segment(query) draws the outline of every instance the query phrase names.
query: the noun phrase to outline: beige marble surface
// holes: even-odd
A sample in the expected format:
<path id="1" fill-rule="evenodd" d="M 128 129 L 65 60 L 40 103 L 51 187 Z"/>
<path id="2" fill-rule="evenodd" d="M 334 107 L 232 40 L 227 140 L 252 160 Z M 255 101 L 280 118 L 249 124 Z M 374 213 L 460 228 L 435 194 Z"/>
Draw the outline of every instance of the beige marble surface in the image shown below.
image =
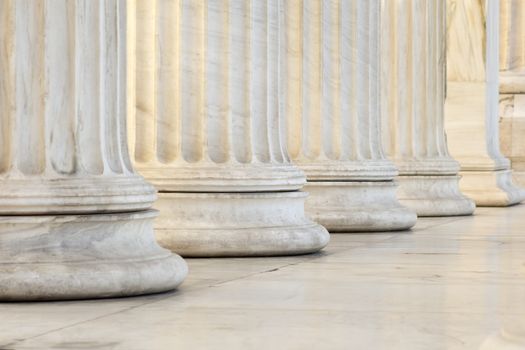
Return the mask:
<path id="1" fill-rule="evenodd" d="M 308 348 L 331 349 L 417 350 L 508 349 L 500 345 L 513 339 L 523 349 L 525 310 L 525 238 L 523 234 L 524 205 L 504 209 L 479 207 L 473 217 L 441 218 L 422 218 L 411 232 L 402 234 L 380 233 L 375 234 L 335 235 L 324 253 L 309 256 L 261 259 L 189 259 L 190 275 L 178 292 L 130 299 L 108 299 L 102 301 L 1 304 L 0 348 L 17 350 L 28 349 L 141 349 L 301 349 Z"/>

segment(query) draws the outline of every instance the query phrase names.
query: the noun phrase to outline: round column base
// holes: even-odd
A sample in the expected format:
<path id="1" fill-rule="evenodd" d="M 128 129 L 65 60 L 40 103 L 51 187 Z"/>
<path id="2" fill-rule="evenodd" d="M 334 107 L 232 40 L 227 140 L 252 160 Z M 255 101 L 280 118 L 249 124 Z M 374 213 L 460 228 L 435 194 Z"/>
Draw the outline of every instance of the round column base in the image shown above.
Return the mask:
<path id="1" fill-rule="evenodd" d="M 75 215 L 53 216 L 8 216 L 0 217 L 0 301 L 56 300 L 84 299 L 129 296 L 161 292 L 171 290 L 177 287 L 187 275 L 187 267 L 182 258 L 162 248 L 156 243 L 153 231 L 153 221 L 158 214 L 155 210 L 114 214 Z"/>
<path id="2" fill-rule="evenodd" d="M 484 207 L 503 207 L 517 204 L 525 200 L 525 190 L 516 186 L 512 180 L 512 170 L 497 170 L 493 171 L 461 171 L 462 178 L 460 182 L 460 188 L 463 193 L 474 200 L 477 206 Z"/>
<path id="3" fill-rule="evenodd" d="M 482 344 L 478 350 L 523 350 L 525 347 L 525 336 L 521 333 L 512 334 L 502 329 L 499 333 L 489 336 Z"/>
<path id="4" fill-rule="evenodd" d="M 157 239 L 161 245 L 185 257 L 228 257 L 294 255 L 317 252 L 329 242 L 329 234 L 324 228 L 308 219 L 304 212 L 304 203 L 307 193 L 297 192 L 245 193 L 159 193 L 159 199 L 155 205 L 161 214 L 155 224 Z"/>
<path id="5" fill-rule="evenodd" d="M 413 175 L 401 175 L 396 179 L 399 185 L 398 192 L 398 197 L 401 203 L 415 212 L 418 216 L 425 217 L 451 216 L 472 215 L 475 209 L 475 203 L 470 199 L 462 194 L 459 189 L 459 181 L 460 177 L 456 175 Z"/>
<path id="6" fill-rule="evenodd" d="M 344 182 L 316 181 L 310 182 L 303 188 L 310 194 L 306 202 L 306 210 L 311 218 L 325 227 L 331 232 L 357 232 L 406 230 L 415 225 L 417 218 L 416 214 L 400 204 L 397 199 L 396 192 L 397 187 L 393 181 L 364 182 L 366 181 Z"/>
<path id="7" fill-rule="evenodd" d="M 513 176 L 512 176 L 514 183 L 518 186 L 522 188 L 525 188 L 525 171 L 513 169 L 512 172 Z"/>

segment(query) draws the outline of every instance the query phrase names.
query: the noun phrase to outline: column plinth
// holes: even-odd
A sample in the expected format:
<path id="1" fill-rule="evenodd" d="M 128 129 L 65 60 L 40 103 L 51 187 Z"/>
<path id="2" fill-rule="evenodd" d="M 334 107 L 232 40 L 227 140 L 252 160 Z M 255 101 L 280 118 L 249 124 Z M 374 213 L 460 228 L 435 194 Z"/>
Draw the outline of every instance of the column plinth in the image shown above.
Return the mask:
<path id="1" fill-rule="evenodd" d="M 401 203 L 412 209 L 420 216 L 447 216 L 472 214 L 475 208 L 474 202 L 462 194 L 459 188 L 459 163 L 449 155 L 444 129 L 445 59 L 445 2 L 440 0 L 420 1 L 398 1 L 382 0 L 382 31 L 385 35 L 382 41 L 382 82 L 381 87 L 382 109 L 383 146 L 386 152 L 395 162 L 399 170 L 399 176 L 397 180 L 399 184 L 398 197 Z"/>
<path id="2" fill-rule="evenodd" d="M 513 184 L 509 160 L 502 155 L 500 148 L 500 133 L 498 121 L 499 27 L 499 0 L 482 2 L 469 0 L 470 1 L 447 0 L 447 94 L 445 108 L 445 117 L 449 148 L 452 156 L 460 162 L 462 178 L 460 182 L 460 190 L 474 200 L 478 206 L 506 206 L 520 203 L 525 197 L 525 192 Z"/>
<path id="3" fill-rule="evenodd" d="M 253 1 L 224 4 L 211 1 L 183 1 L 179 4 L 161 0 L 151 1 L 137 1 L 136 63 L 134 61 L 136 107 L 133 122 L 133 156 L 137 169 L 160 190 L 157 206 L 161 213 L 156 225 L 158 239 L 162 245 L 185 256 L 255 256 L 300 254 L 318 251 L 327 244 L 329 238 L 326 230 L 306 217 L 304 211 L 305 194 L 299 191 L 305 183 L 304 172 L 291 164 L 284 142 L 284 121 L 279 108 L 278 67 L 281 6 L 279 2 Z"/>
<path id="4" fill-rule="evenodd" d="M 379 59 L 380 1 L 352 1 L 286 2 L 285 20 L 286 24 L 286 54 L 282 70 L 283 86 L 286 96 L 284 107 L 287 118 L 288 149 L 292 159 L 307 174 L 308 184 L 304 187 L 309 194 L 306 205 L 308 215 L 331 231 L 338 232 L 399 230 L 408 229 L 415 224 L 416 215 L 397 201 L 394 179 L 397 174 L 396 166 L 384 156 L 381 144 L 379 86 Z"/>
<path id="5" fill-rule="evenodd" d="M 95 298 L 144 294 L 170 290 L 180 284 L 186 275 L 187 267 L 182 259 L 157 245 L 152 228 L 157 212 L 149 209 L 156 197 L 154 188 L 133 171 L 127 152 L 126 127 L 126 2 L 118 0 L 91 1 L 7 0 L 0 3 L 0 83 L 0 138 L 3 146 L 0 152 L 0 300 L 42 300 Z"/>

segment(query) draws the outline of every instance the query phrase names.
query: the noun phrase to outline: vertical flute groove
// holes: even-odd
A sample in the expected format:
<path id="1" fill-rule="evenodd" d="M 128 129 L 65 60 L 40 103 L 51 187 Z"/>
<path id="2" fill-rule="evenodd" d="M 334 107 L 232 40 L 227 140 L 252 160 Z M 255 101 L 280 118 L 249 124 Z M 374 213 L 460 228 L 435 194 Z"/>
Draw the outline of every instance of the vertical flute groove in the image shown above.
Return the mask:
<path id="1" fill-rule="evenodd" d="M 45 156 L 46 158 L 44 133 L 45 127 L 44 119 L 45 77 L 45 46 L 43 33 L 45 32 L 45 0 L 16 0 L 16 15 L 15 49 L 17 53 L 16 68 L 16 116 L 14 126 L 16 135 L 17 167 L 22 173 L 32 175 L 41 174 L 45 168 Z"/>
<path id="2" fill-rule="evenodd" d="M 122 173 L 121 150 L 118 136 L 119 132 L 118 105 L 115 101 L 118 101 L 118 53 L 119 49 L 118 34 L 118 4 L 117 0 L 107 0 L 103 2 L 105 8 L 104 12 L 101 16 L 102 25 L 104 29 L 104 39 L 102 42 L 102 53 L 101 58 L 102 78 L 101 80 L 102 86 L 100 90 L 103 95 L 102 99 L 103 135 L 102 141 L 105 146 L 106 163 L 109 169 L 105 170 L 117 173 Z"/>
<path id="3" fill-rule="evenodd" d="M 10 136 L 12 132 L 13 124 L 16 114 L 16 100 L 15 63 L 16 57 L 10 53 L 14 52 L 15 24 L 15 19 L 16 0 L 0 1 L 0 99 L 0 143 L 3 147 L 0 147 L 0 173 L 5 173 L 11 168 L 12 164 L 13 140 Z"/>
<path id="4" fill-rule="evenodd" d="M 78 135 L 79 167 L 88 174 L 95 175 L 101 175 L 104 170 L 102 156 L 100 128 L 101 124 L 99 117 L 100 96 L 98 92 L 100 84 L 100 75 L 92 73 L 100 71 L 100 35 L 93 35 L 93 28 L 97 28 L 100 10 L 100 2 L 88 0 L 77 0 L 77 8 L 82 11 L 76 14 L 76 36 L 75 41 L 83 44 L 77 44 L 75 52 L 75 58 L 76 72 L 75 77 L 76 103 L 76 120 Z"/>
<path id="5" fill-rule="evenodd" d="M 224 163 L 230 159 L 230 154 L 231 137 L 230 133 L 231 127 L 231 123 L 229 110 L 230 90 L 231 82 L 228 68 L 230 64 L 229 57 L 229 40 L 231 33 L 231 29 L 229 17 L 230 7 L 229 0 L 221 0 L 223 1 L 208 2 L 209 13 L 213 13 L 213 15 L 208 17 L 207 34 L 206 66 L 207 90 L 206 94 L 208 107 L 207 112 L 207 130 L 210 159 L 214 162 L 219 163 Z"/>
<path id="6" fill-rule="evenodd" d="M 357 1 L 341 1 L 341 17 L 339 33 L 341 43 L 341 76 L 339 77 L 341 84 L 341 102 L 342 130 L 345 130 L 342 134 L 342 160 L 354 160 L 358 159 L 358 150 L 354 142 L 358 136 L 357 131 L 357 110 L 355 100 L 357 64 L 356 57 L 357 50 L 355 46 L 357 39 Z"/>
<path id="7" fill-rule="evenodd" d="M 52 169 L 57 173 L 65 175 L 75 173 L 77 165 L 77 151 L 75 146 L 76 116 L 74 103 L 75 99 L 75 57 L 76 53 L 75 44 L 75 3 L 67 0 L 47 1 L 46 8 L 44 39 L 45 91 L 44 111 L 45 115 L 44 120 L 46 128 L 46 147 L 49 151 L 46 155 L 47 168 Z"/>
<path id="8" fill-rule="evenodd" d="M 355 166 L 362 161 L 385 161 L 380 138 L 380 74 L 379 50 L 380 40 L 379 22 L 380 10 L 379 1 L 341 0 L 289 2 L 285 8 L 286 14 L 287 51 L 285 80 L 288 127 L 288 142 L 292 159 L 304 165 L 306 170 L 320 167 L 323 162 L 332 161 L 344 161 L 350 167 Z"/>
<path id="9" fill-rule="evenodd" d="M 288 151 L 292 159 L 302 157 L 302 145 L 303 135 L 301 117 L 302 119 L 302 73 L 303 69 L 302 60 L 302 50 L 303 17 L 302 6 L 303 0 L 290 0 L 284 1 L 285 23 L 285 58 L 285 72 L 286 78 L 283 84 L 287 95 L 285 106 L 285 110 L 287 130 L 287 139 Z"/>
<path id="10" fill-rule="evenodd" d="M 230 44 L 231 49 L 230 58 L 230 76 L 231 92 L 229 98 L 231 118 L 232 135 L 231 139 L 233 151 L 236 161 L 243 163 L 249 163 L 252 159 L 252 148 L 250 131 L 251 124 L 249 94 L 247 93 L 250 74 L 248 61 L 250 47 L 249 38 L 246 34 L 250 29 L 250 20 L 247 15 L 249 12 L 249 3 L 246 1 L 231 1 L 230 27 L 231 25 Z"/>
<path id="11" fill-rule="evenodd" d="M 357 149 L 357 159 L 361 160 L 370 159 L 370 107 L 370 94 L 371 90 L 370 85 L 374 78 L 372 74 L 371 63 L 372 55 L 370 55 L 370 34 L 371 29 L 370 22 L 370 2 L 357 1 L 357 14 L 356 18 L 357 28 L 356 54 L 355 69 L 356 91 L 353 102 L 357 107 L 355 136 L 354 141 L 354 145 Z"/>
<path id="12" fill-rule="evenodd" d="M 321 20 L 321 10 L 320 1 L 307 1 L 303 2 L 303 53 L 302 79 L 303 83 L 302 108 L 303 118 L 303 135 L 302 146 L 304 151 L 304 155 L 309 158 L 317 158 L 322 155 L 323 139 L 322 135 L 324 131 L 323 118 L 320 118 L 321 108 Z"/>
<path id="13" fill-rule="evenodd" d="M 283 131 L 281 126 L 279 86 L 280 42 L 280 28 L 279 30 L 281 12 L 280 9 L 280 0 L 273 2 L 268 2 L 268 14 L 266 20 L 268 24 L 268 37 L 267 41 L 268 45 L 267 49 L 268 57 L 268 71 L 267 73 L 268 85 L 267 89 L 268 93 L 268 108 L 267 112 L 268 124 L 268 134 L 270 159 L 275 162 L 279 163 L 283 163 L 285 159 L 283 152 L 281 135 Z"/>
<path id="14" fill-rule="evenodd" d="M 383 32 L 389 33 L 389 43 L 383 43 L 382 63 L 391 68 L 382 70 L 383 85 L 382 89 L 383 119 L 383 140 L 389 143 L 389 152 L 397 160 L 403 162 L 423 161 L 427 159 L 440 157 L 449 158 L 445 137 L 443 121 L 444 91 L 445 74 L 444 70 L 445 50 L 445 4 L 437 0 L 427 0 L 393 1 L 383 0 L 384 7 L 382 11 Z M 404 172 L 404 164 L 399 164 Z"/>
<path id="15" fill-rule="evenodd" d="M 325 134 L 323 138 L 325 153 L 328 158 L 334 160 L 341 158 L 342 146 L 342 138 L 340 86 L 340 57 L 341 47 L 340 38 L 338 34 L 338 29 L 341 24 L 340 18 L 341 14 L 339 1 L 323 1 L 322 16 L 322 63 L 322 103 L 321 112 L 326 118 L 323 130 Z"/>
<path id="16" fill-rule="evenodd" d="M 269 162 L 270 160 L 268 135 L 269 133 L 267 120 L 268 116 L 268 51 L 267 53 L 268 26 L 267 20 L 268 12 L 267 3 L 255 0 L 250 0 L 249 19 L 250 17 L 250 52 L 251 74 L 249 84 L 250 98 L 250 112 L 253 116 L 253 126 L 251 131 L 252 147 L 255 157 L 258 161 L 265 162 Z M 257 16 L 258 13 L 261 17 Z"/>
<path id="17" fill-rule="evenodd" d="M 158 1 L 148 2 L 137 1 L 136 26 L 145 34 L 137 37 L 139 39 L 136 50 L 136 80 L 135 84 L 136 90 L 136 110 L 134 123 L 136 124 L 135 148 L 134 153 L 136 158 L 143 162 L 153 161 L 154 155 L 156 134 L 155 121 L 156 112 L 155 105 L 156 94 L 155 85 L 155 78 L 156 74 L 155 63 L 156 52 L 155 47 L 155 36 L 156 32 L 155 23 Z"/>
<path id="18" fill-rule="evenodd" d="M 211 191 L 249 190 L 294 189 L 304 180 L 304 175 L 290 164 L 285 137 L 286 128 L 281 99 L 282 83 L 278 76 L 287 69 L 280 58 L 285 38 L 282 30 L 285 1 L 233 0 L 156 0 L 158 14 L 149 17 L 154 24 L 146 23 L 146 31 L 138 28 L 135 42 L 137 46 L 137 74 L 148 73 L 137 76 L 136 84 L 148 89 L 142 96 L 144 103 L 138 100 L 141 90 L 137 85 L 137 120 L 142 109 L 147 106 L 147 117 L 155 122 L 155 131 L 146 128 L 140 129 L 141 123 L 135 123 L 135 163 L 144 176 L 152 181 L 163 191 L 200 190 L 202 186 Z M 156 142 L 156 155 L 151 157 L 140 156 Z M 151 4 L 146 0 L 138 0 L 138 12 Z M 250 179 L 241 184 L 243 173 L 248 173 Z M 141 55 L 152 59 L 139 59 Z M 141 53 L 153 50 L 157 52 Z M 155 39 L 156 45 L 150 43 Z"/>
<path id="19" fill-rule="evenodd" d="M 127 113 L 126 0 L 10 0 L 0 2 L 0 143 L 0 179 L 1 213 L 8 215 L 14 214 L 91 213 L 148 209 L 154 196 L 153 188 L 134 174 L 127 151 L 126 122 Z"/>
<path id="20" fill-rule="evenodd" d="M 151 118 L 155 120 L 156 140 L 156 158 L 162 163 L 168 164 L 177 160 L 181 153 L 180 124 L 178 116 L 180 112 L 180 82 L 179 78 L 180 64 L 180 0 L 156 0 L 157 8 L 152 26 L 155 25 L 156 33 L 154 37 L 155 43 L 155 50 L 151 50 L 155 55 L 155 75 L 155 80 L 151 80 L 154 96 L 149 96 L 150 99 L 155 99 L 155 111 Z M 149 143 L 155 143 L 152 139 Z"/>
<path id="21" fill-rule="evenodd" d="M 380 159 L 384 158 L 381 141 L 380 112 L 380 81 L 381 77 L 380 44 L 380 25 L 377 25 L 380 20 L 380 3 L 377 1 L 368 2 L 370 7 L 369 16 L 369 23 L 370 31 L 369 44 L 370 49 L 369 53 L 370 59 L 370 64 L 369 68 L 371 72 L 370 81 L 369 107 L 368 118 L 370 125 L 368 144 L 370 148 L 369 151 L 368 159 Z"/>
<path id="22" fill-rule="evenodd" d="M 180 73 L 181 79 L 180 86 L 181 98 L 183 102 L 180 109 L 182 149 L 184 162 L 197 162 L 203 159 L 205 154 L 205 137 L 202 133 L 206 132 L 205 128 L 206 108 L 204 104 L 205 99 L 204 92 L 206 82 L 205 73 L 204 58 L 206 54 L 205 49 L 205 2 L 197 2 L 190 0 L 182 0 L 181 37 L 181 69 Z"/>

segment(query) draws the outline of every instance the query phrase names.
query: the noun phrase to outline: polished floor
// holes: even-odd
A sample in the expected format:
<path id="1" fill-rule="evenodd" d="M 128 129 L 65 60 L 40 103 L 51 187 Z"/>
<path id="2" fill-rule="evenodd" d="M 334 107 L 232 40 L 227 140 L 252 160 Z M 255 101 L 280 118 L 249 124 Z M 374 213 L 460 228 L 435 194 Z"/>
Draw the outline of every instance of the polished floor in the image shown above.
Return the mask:
<path id="1" fill-rule="evenodd" d="M 301 257 L 242 259 L 189 259 L 190 275 L 178 292 L 145 297 L 76 302 L 28 303 L 0 304 L 0 349 L 121 349 L 125 350 L 172 349 L 402 349 L 525 349 L 525 204 L 505 209 L 479 208 L 473 217 L 422 219 L 411 232 L 366 234 L 332 234 L 332 242 L 323 253 Z"/>

